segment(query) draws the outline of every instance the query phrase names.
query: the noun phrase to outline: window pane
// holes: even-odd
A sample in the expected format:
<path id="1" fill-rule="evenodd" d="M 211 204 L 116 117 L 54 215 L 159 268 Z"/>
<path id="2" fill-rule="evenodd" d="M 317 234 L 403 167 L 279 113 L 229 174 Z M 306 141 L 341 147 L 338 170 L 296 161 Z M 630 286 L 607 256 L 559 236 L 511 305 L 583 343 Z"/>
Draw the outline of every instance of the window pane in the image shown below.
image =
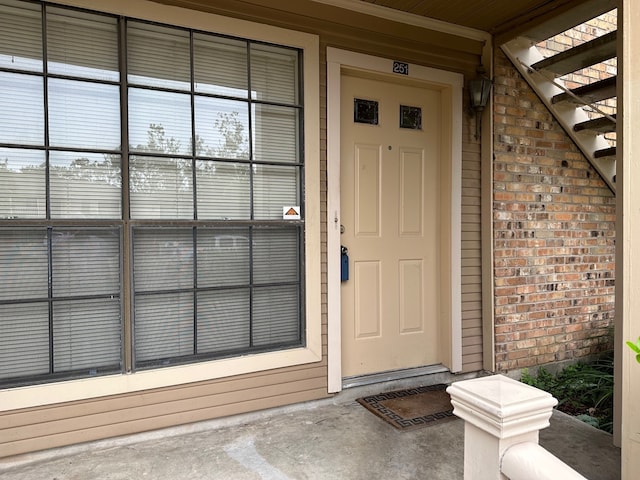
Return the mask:
<path id="1" fill-rule="evenodd" d="M 196 169 L 198 219 L 250 219 L 250 172 L 251 166 L 247 164 L 206 161 L 196 161 Z"/>
<path id="2" fill-rule="evenodd" d="M 193 294 L 164 294 L 162 295 L 149 295 L 137 296 L 135 302 L 135 347 L 136 365 L 141 362 L 159 360 L 180 356 L 194 354 L 194 331 Z"/>
<path id="3" fill-rule="evenodd" d="M 110 218 L 117 219 L 121 218 L 121 167 L 120 156 L 70 152 L 51 152 L 50 159 L 51 218 Z"/>
<path id="4" fill-rule="evenodd" d="M 54 229 L 52 233 L 52 269 L 53 291 L 53 297 L 91 295 L 111 295 L 119 298 L 120 290 L 120 239 L 118 230 L 72 230 Z"/>
<path id="5" fill-rule="evenodd" d="M 300 205 L 299 196 L 299 171 L 297 167 L 258 165 L 254 174 L 254 214 L 255 218 L 266 219 L 282 219 L 282 206 L 295 206 Z"/>
<path id="6" fill-rule="evenodd" d="M 111 81 L 119 81 L 117 24 L 115 18 L 99 15 L 94 15 L 65 9 L 49 8 L 47 12 L 47 51 L 48 71 L 52 73 Z"/>
<path id="7" fill-rule="evenodd" d="M 1 229 L 0 234 L 0 290 L 0 300 L 13 300 L 42 298 L 46 299 L 48 295 L 48 258 L 47 233 L 45 229 Z M 1 305 L 0 310 L 4 310 L 8 305 Z"/>
<path id="8" fill-rule="evenodd" d="M 267 101 L 292 104 L 299 104 L 298 85 L 298 52 L 295 50 L 265 45 L 251 44 L 251 54 L 250 58 L 251 68 L 251 86 L 252 98 L 263 101 Z"/>
<path id="9" fill-rule="evenodd" d="M 299 256 L 298 229 L 275 230 L 257 229 L 254 232 L 254 246 L 253 250 L 254 270 L 253 277 L 254 283 L 295 282 L 299 281 Z"/>
<path id="10" fill-rule="evenodd" d="M 226 351 L 246 349 L 250 347 L 250 330 L 249 313 L 250 298 L 248 288 L 239 290 L 227 290 L 219 292 L 204 292 L 198 294 L 198 320 L 197 327 L 198 353 L 222 353 Z"/>
<path id="11" fill-rule="evenodd" d="M 120 95 L 118 86 L 51 78 L 49 82 L 49 126 L 50 142 L 54 146 L 93 148 L 99 149 L 118 150 L 121 143 L 120 138 Z"/>
<path id="12" fill-rule="evenodd" d="M 250 234 L 248 229 L 198 229 L 197 234 L 198 268 L 197 272 L 199 288 L 215 286 L 242 285 L 249 285 Z"/>
<path id="13" fill-rule="evenodd" d="M 193 219 L 193 193 L 192 160 L 145 157 L 131 157 L 129 168 L 130 176 L 130 187 L 131 217 L 138 219 L 142 218 Z"/>
<path id="14" fill-rule="evenodd" d="M 0 379 L 7 379 L 49 373 L 49 330 L 48 303 L 29 303 L 25 304 L 2 305 L 0 309 Z"/>
<path id="15" fill-rule="evenodd" d="M 40 10 L 40 5 L 8 0 L 1 0 L 0 5 L 0 67 L 30 71 L 42 71 L 43 67 L 42 56 L 42 24 Z"/>
<path id="16" fill-rule="evenodd" d="M 120 304 L 119 299 L 98 299 L 94 300 L 53 302 L 54 372 L 59 372 L 88 369 L 90 374 L 95 374 L 102 370 L 112 370 L 119 367 L 121 355 L 121 333 Z"/>
<path id="17" fill-rule="evenodd" d="M 247 60 L 247 46 L 246 42 L 200 34 L 194 34 L 194 63 L 195 91 L 200 92 L 243 98 L 248 98 L 247 75 L 248 71 Z"/>
<path id="18" fill-rule="evenodd" d="M 249 159 L 249 135 L 248 104 L 245 102 L 203 97 L 195 97 L 195 121 L 197 140 L 197 155 L 234 159 Z"/>
<path id="19" fill-rule="evenodd" d="M 0 116 L 0 143 L 11 143 L 19 145 L 44 145 L 44 116 L 43 83 L 42 78 L 30 75 L 0 72 Z"/>
<path id="20" fill-rule="evenodd" d="M 265 346 L 283 344 L 292 344 L 300 342 L 299 303 L 299 295 L 297 287 L 279 287 L 275 288 L 255 288 L 253 298 L 253 342 L 255 346 Z"/>
<path id="21" fill-rule="evenodd" d="M 45 151 L 0 148 L 0 218 L 8 219 L 13 218 L 45 218 L 46 214 Z"/>
<path id="22" fill-rule="evenodd" d="M 163 290 L 171 290 L 194 287 L 193 244 L 193 234 L 191 229 L 178 230 L 142 229 L 135 229 L 134 234 L 134 283 L 136 292 L 145 292 Z"/>
<path id="23" fill-rule="evenodd" d="M 190 90 L 190 57 L 189 36 L 188 32 L 182 30 L 135 22 L 128 22 L 127 36 L 128 58 L 128 79 L 130 83 L 159 87 Z"/>
<path id="24" fill-rule="evenodd" d="M 191 108 L 189 95 L 132 88 L 129 91 L 129 132 L 131 149 L 138 151 L 169 154 L 183 153 L 192 154 L 191 137 Z"/>
<path id="25" fill-rule="evenodd" d="M 255 105 L 255 111 L 253 128 L 254 136 L 254 159 L 260 161 L 287 162 L 300 162 L 298 143 L 300 135 L 298 123 L 298 113 L 297 109 L 264 105 Z"/>

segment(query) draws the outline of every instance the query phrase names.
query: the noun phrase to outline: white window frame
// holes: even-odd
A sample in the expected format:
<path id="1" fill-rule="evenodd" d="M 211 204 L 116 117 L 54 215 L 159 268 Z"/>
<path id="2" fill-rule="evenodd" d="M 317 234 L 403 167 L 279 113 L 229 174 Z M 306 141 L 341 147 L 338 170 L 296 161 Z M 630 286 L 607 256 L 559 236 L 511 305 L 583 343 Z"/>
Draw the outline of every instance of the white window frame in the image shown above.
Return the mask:
<path id="1" fill-rule="evenodd" d="M 244 356 L 121 374 L 12 388 L 0 391 L 0 411 L 5 411 L 133 392 L 223 378 L 238 375 L 322 361 L 321 307 L 320 177 L 319 90 L 319 36 L 261 24 L 140 0 L 112 0 L 98 3 L 94 0 L 60 0 L 50 3 L 96 10 L 117 15 L 271 43 L 302 49 L 303 57 L 305 182 L 304 186 L 305 222 L 305 327 L 304 347 Z"/>

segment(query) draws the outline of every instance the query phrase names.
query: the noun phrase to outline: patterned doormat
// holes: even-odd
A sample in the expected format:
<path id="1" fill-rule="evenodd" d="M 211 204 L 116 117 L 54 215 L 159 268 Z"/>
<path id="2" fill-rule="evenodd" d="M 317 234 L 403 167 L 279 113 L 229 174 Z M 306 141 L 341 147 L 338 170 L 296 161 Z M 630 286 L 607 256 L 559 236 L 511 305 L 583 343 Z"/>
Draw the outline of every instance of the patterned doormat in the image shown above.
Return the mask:
<path id="1" fill-rule="evenodd" d="M 442 423 L 456 418 L 453 414 L 453 408 L 451 404 L 449 394 L 445 391 L 447 384 L 434 385 L 378 394 L 357 399 L 359 403 L 373 413 L 400 430 L 410 430 Z"/>

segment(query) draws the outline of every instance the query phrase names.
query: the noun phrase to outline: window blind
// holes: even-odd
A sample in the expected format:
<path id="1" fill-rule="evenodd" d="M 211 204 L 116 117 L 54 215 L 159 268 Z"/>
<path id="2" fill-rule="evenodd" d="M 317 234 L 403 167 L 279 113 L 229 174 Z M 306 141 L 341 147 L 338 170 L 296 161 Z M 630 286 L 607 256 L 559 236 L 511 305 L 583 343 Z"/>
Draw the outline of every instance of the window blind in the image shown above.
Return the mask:
<path id="1" fill-rule="evenodd" d="M 192 164 L 190 160 L 135 156 L 130 159 L 129 167 L 131 196 L 131 216 L 135 219 L 153 218 L 158 219 L 192 219 L 194 215 L 193 198 L 193 189 Z"/>
<path id="2" fill-rule="evenodd" d="M 24 303 L 16 304 L 2 305 L 0 316 L 0 380 L 10 380 L 16 378 L 48 374 L 50 370 L 49 343 L 48 305 L 44 303 Z"/>
<path id="3" fill-rule="evenodd" d="M 42 55 L 42 22 L 40 12 L 42 7 L 38 4 L 30 4 L 16 0 L 1 0 L 0 5 L 0 68 L 7 68 L 42 72 L 43 68 Z"/>
<path id="4" fill-rule="evenodd" d="M 248 98 L 248 77 L 247 42 L 221 37 L 214 37 L 195 33 L 194 38 L 194 79 L 196 92 L 214 94 L 230 97 Z"/>
<path id="5" fill-rule="evenodd" d="M 114 82 L 119 80 L 118 54 L 118 30 L 116 18 L 106 16 L 100 16 L 68 9 L 51 8 L 47 10 L 47 65 L 49 73 L 82 77 Z"/>
<path id="6" fill-rule="evenodd" d="M 0 196 L 0 219 L 34 219 L 46 217 L 46 160 L 44 151 L 26 149 L 0 148 L 0 185 L 2 189 Z"/>
<path id="7" fill-rule="evenodd" d="M 44 141 L 44 105 L 43 82 L 42 78 L 18 73 L 0 72 L 0 81 L 3 87 L 0 91 L 0 101 L 3 106 L 0 110 L 0 142 L 8 144 L 29 145 L 41 145 Z"/>
<path id="8" fill-rule="evenodd" d="M 118 150 L 120 145 L 120 118 L 119 91 L 118 86 L 54 78 L 48 81 L 48 97 L 49 137 L 51 146 L 71 148 L 81 146 L 85 148 L 108 150 Z"/>
<path id="9" fill-rule="evenodd" d="M 103 218 L 121 219 L 121 160 L 119 155 L 113 154 L 99 154 L 55 151 L 50 153 L 50 184 L 51 214 L 52 218 L 79 218 L 86 219 L 93 218 L 98 219 Z"/>
<path id="10" fill-rule="evenodd" d="M 187 31 L 179 29 L 147 24 L 139 22 L 129 21 L 127 25 L 127 48 L 128 78 L 130 83 L 158 87 L 186 90 L 190 90 L 190 56 L 189 35 Z"/>
<path id="11" fill-rule="evenodd" d="M 250 49 L 251 85 L 252 97 L 258 100 L 289 104 L 299 104 L 298 52 L 294 50 L 287 50 L 277 47 L 268 45 L 252 44 Z"/>
<path id="12" fill-rule="evenodd" d="M 0 205 L 0 386 L 11 386 L 210 359 L 299 346 L 303 341 L 303 223 L 282 220 L 282 207 L 302 204 L 303 152 L 300 52 L 296 49 L 36 2 L 0 0 Z M 125 351 L 133 350 L 133 361 L 125 364 Z M 132 289 L 123 296 L 124 284 Z"/>

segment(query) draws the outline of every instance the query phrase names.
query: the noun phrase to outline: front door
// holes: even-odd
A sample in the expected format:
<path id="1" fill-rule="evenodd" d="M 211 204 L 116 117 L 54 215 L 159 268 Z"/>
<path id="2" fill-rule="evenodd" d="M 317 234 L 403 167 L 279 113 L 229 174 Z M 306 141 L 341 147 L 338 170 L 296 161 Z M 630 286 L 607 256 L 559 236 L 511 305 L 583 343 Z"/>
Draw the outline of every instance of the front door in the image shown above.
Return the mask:
<path id="1" fill-rule="evenodd" d="M 441 98 L 438 90 L 429 88 L 427 84 L 391 82 L 355 73 L 341 75 L 341 220 L 343 228 L 341 243 L 348 249 L 350 276 L 342 285 L 342 368 L 344 378 L 440 363 L 439 342 L 440 302 L 440 185 Z"/>

